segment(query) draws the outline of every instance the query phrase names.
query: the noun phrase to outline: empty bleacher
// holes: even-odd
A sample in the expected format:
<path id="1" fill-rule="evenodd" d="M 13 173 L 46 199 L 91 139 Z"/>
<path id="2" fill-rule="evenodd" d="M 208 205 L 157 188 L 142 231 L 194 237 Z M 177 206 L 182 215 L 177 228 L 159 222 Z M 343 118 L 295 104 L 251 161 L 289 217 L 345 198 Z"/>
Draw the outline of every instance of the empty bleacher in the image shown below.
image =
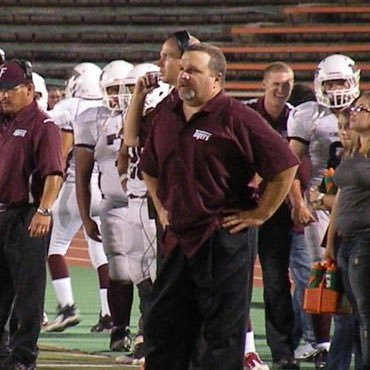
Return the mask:
<path id="1" fill-rule="evenodd" d="M 270 61 L 281 60 L 290 63 L 296 72 L 296 80 L 304 82 L 312 81 L 314 67 L 321 58 L 333 53 L 344 53 L 354 58 L 362 66 L 362 81 L 370 83 L 370 46 L 368 42 L 370 38 L 370 7 L 367 0 L 342 0 L 330 2 L 317 0 L 259 0 L 257 4 L 255 0 L 0 0 L 0 47 L 6 51 L 9 58 L 17 57 L 31 59 L 36 71 L 50 78 L 64 80 L 73 65 L 85 61 L 92 61 L 102 66 L 113 59 L 125 59 L 134 63 L 158 59 L 161 42 L 169 33 L 185 28 L 202 40 L 218 44 L 225 53 L 229 63 L 227 89 L 236 96 L 257 95 L 261 92 L 261 77 L 263 69 Z"/>

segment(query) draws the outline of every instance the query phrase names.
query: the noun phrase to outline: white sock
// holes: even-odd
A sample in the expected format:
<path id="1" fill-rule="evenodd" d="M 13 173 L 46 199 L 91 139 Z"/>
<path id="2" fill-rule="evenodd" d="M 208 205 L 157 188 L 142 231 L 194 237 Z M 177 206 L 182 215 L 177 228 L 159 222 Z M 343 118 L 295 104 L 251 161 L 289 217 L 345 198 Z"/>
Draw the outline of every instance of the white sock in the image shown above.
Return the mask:
<path id="1" fill-rule="evenodd" d="M 321 343 L 317 343 L 316 347 L 319 349 L 326 349 L 324 350 L 329 351 L 330 347 L 330 342 L 323 342 Z"/>
<path id="2" fill-rule="evenodd" d="M 107 293 L 107 289 L 106 288 L 104 289 L 100 289 L 99 293 L 100 297 L 101 314 L 103 318 L 106 315 L 111 316 L 110 309 L 109 309 Z"/>
<path id="3" fill-rule="evenodd" d="M 254 336 L 254 332 L 253 331 L 249 331 L 247 332 L 246 333 L 245 345 L 245 349 L 244 353 L 246 354 L 250 352 L 256 352 Z"/>
<path id="4" fill-rule="evenodd" d="M 52 283 L 54 288 L 58 303 L 59 303 L 61 307 L 63 307 L 68 304 L 69 305 L 73 305 L 74 303 L 73 295 L 72 290 L 71 281 L 70 277 L 66 277 L 68 278 L 64 278 L 53 280 Z"/>

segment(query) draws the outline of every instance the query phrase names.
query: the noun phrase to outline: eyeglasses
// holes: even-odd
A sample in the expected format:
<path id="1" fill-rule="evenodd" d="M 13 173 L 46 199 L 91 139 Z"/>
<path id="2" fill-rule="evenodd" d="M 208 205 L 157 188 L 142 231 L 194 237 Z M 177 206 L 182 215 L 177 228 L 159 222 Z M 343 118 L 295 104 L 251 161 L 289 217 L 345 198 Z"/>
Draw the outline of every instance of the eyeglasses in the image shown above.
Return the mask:
<path id="1" fill-rule="evenodd" d="M 360 105 L 358 106 L 354 106 L 350 107 L 350 114 L 356 114 L 361 112 L 365 112 L 370 113 L 370 109 L 368 109 Z"/>

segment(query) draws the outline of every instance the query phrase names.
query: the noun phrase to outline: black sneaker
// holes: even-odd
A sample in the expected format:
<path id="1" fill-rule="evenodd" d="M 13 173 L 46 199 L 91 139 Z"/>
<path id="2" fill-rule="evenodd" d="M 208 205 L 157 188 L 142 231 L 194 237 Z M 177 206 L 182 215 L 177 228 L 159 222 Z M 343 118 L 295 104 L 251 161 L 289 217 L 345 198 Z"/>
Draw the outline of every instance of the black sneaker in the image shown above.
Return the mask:
<path id="1" fill-rule="evenodd" d="M 7 367 L 5 368 L 8 370 L 36 370 L 36 364 L 34 363 L 29 364 L 25 364 L 20 362 L 13 362 Z"/>
<path id="2" fill-rule="evenodd" d="M 299 362 L 293 357 L 289 357 L 287 358 L 283 358 L 278 361 L 273 363 L 273 369 L 280 370 L 299 370 L 300 368 Z"/>
<path id="3" fill-rule="evenodd" d="M 137 335 L 134 340 L 133 347 L 132 356 L 136 361 L 137 359 L 137 363 L 133 363 L 138 365 L 141 364 L 145 363 L 146 348 L 144 344 L 144 340 L 143 335 Z"/>
<path id="4" fill-rule="evenodd" d="M 116 358 L 116 362 L 127 365 L 144 365 L 145 363 L 145 348 L 142 335 L 138 335 L 134 340 L 134 348 L 132 352 L 132 353 L 126 355 L 120 356 Z"/>
<path id="5" fill-rule="evenodd" d="M 16 362 L 10 366 L 9 370 L 36 370 L 36 364 L 29 364 L 27 365 L 21 362 Z"/>
<path id="6" fill-rule="evenodd" d="M 121 326 L 116 326 L 118 327 L 113 327 L 110 338 L 110 350 L 115 352 L 119 352 L 121 351 L 126 352 L 130 352 L 131 346 L 131 342 L 130 331 L 128 327 L 125 328 Z"/>
<path id="7" fill-rule="evenodd" d="M 63 332 L 66 328 L 71 327 L 77 325 L 81 321 L 77 307 L 73 304 L 74 305 L 65 305 L 64 307 L 60 308 L 55 319 L 51 323 L 44 328 L 45 332 Z"/>
<path id="8" fill-rule="evenodd" d="M 322 348 L 320 349 L 318 349 L 318 351 L 316 355 L 315 356 L 314 361 L 316 370 L 318 370 L 325 369 L 326 361 L 328 353 L 328 352 L 326 349 Z"/>
<path id="9" fill-rule="evenodd" d="M 99 333 L 108 332 L 110 333 L 113 327 L 113 322 L 111 316 L 107 315 L 103 316 L 100 315 L 98 323 L 91 327 L 90 332 L 93 333 Z"/>

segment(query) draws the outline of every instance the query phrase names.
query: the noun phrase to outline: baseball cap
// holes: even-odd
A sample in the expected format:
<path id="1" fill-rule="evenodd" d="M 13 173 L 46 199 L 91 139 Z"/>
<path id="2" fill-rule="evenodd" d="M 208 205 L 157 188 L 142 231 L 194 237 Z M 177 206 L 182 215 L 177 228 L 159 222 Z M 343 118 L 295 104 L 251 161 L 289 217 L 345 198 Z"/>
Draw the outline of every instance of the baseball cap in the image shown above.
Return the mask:
<path id="1" fill-rule="evenodd" d="M 32 68 L 30 63 L 26 61 L 20 60 L 21 61 L 15 60 L 7 62 L 0 66 L 0 89 L 11 89 L 19 85 L 32 82 Z"/>

